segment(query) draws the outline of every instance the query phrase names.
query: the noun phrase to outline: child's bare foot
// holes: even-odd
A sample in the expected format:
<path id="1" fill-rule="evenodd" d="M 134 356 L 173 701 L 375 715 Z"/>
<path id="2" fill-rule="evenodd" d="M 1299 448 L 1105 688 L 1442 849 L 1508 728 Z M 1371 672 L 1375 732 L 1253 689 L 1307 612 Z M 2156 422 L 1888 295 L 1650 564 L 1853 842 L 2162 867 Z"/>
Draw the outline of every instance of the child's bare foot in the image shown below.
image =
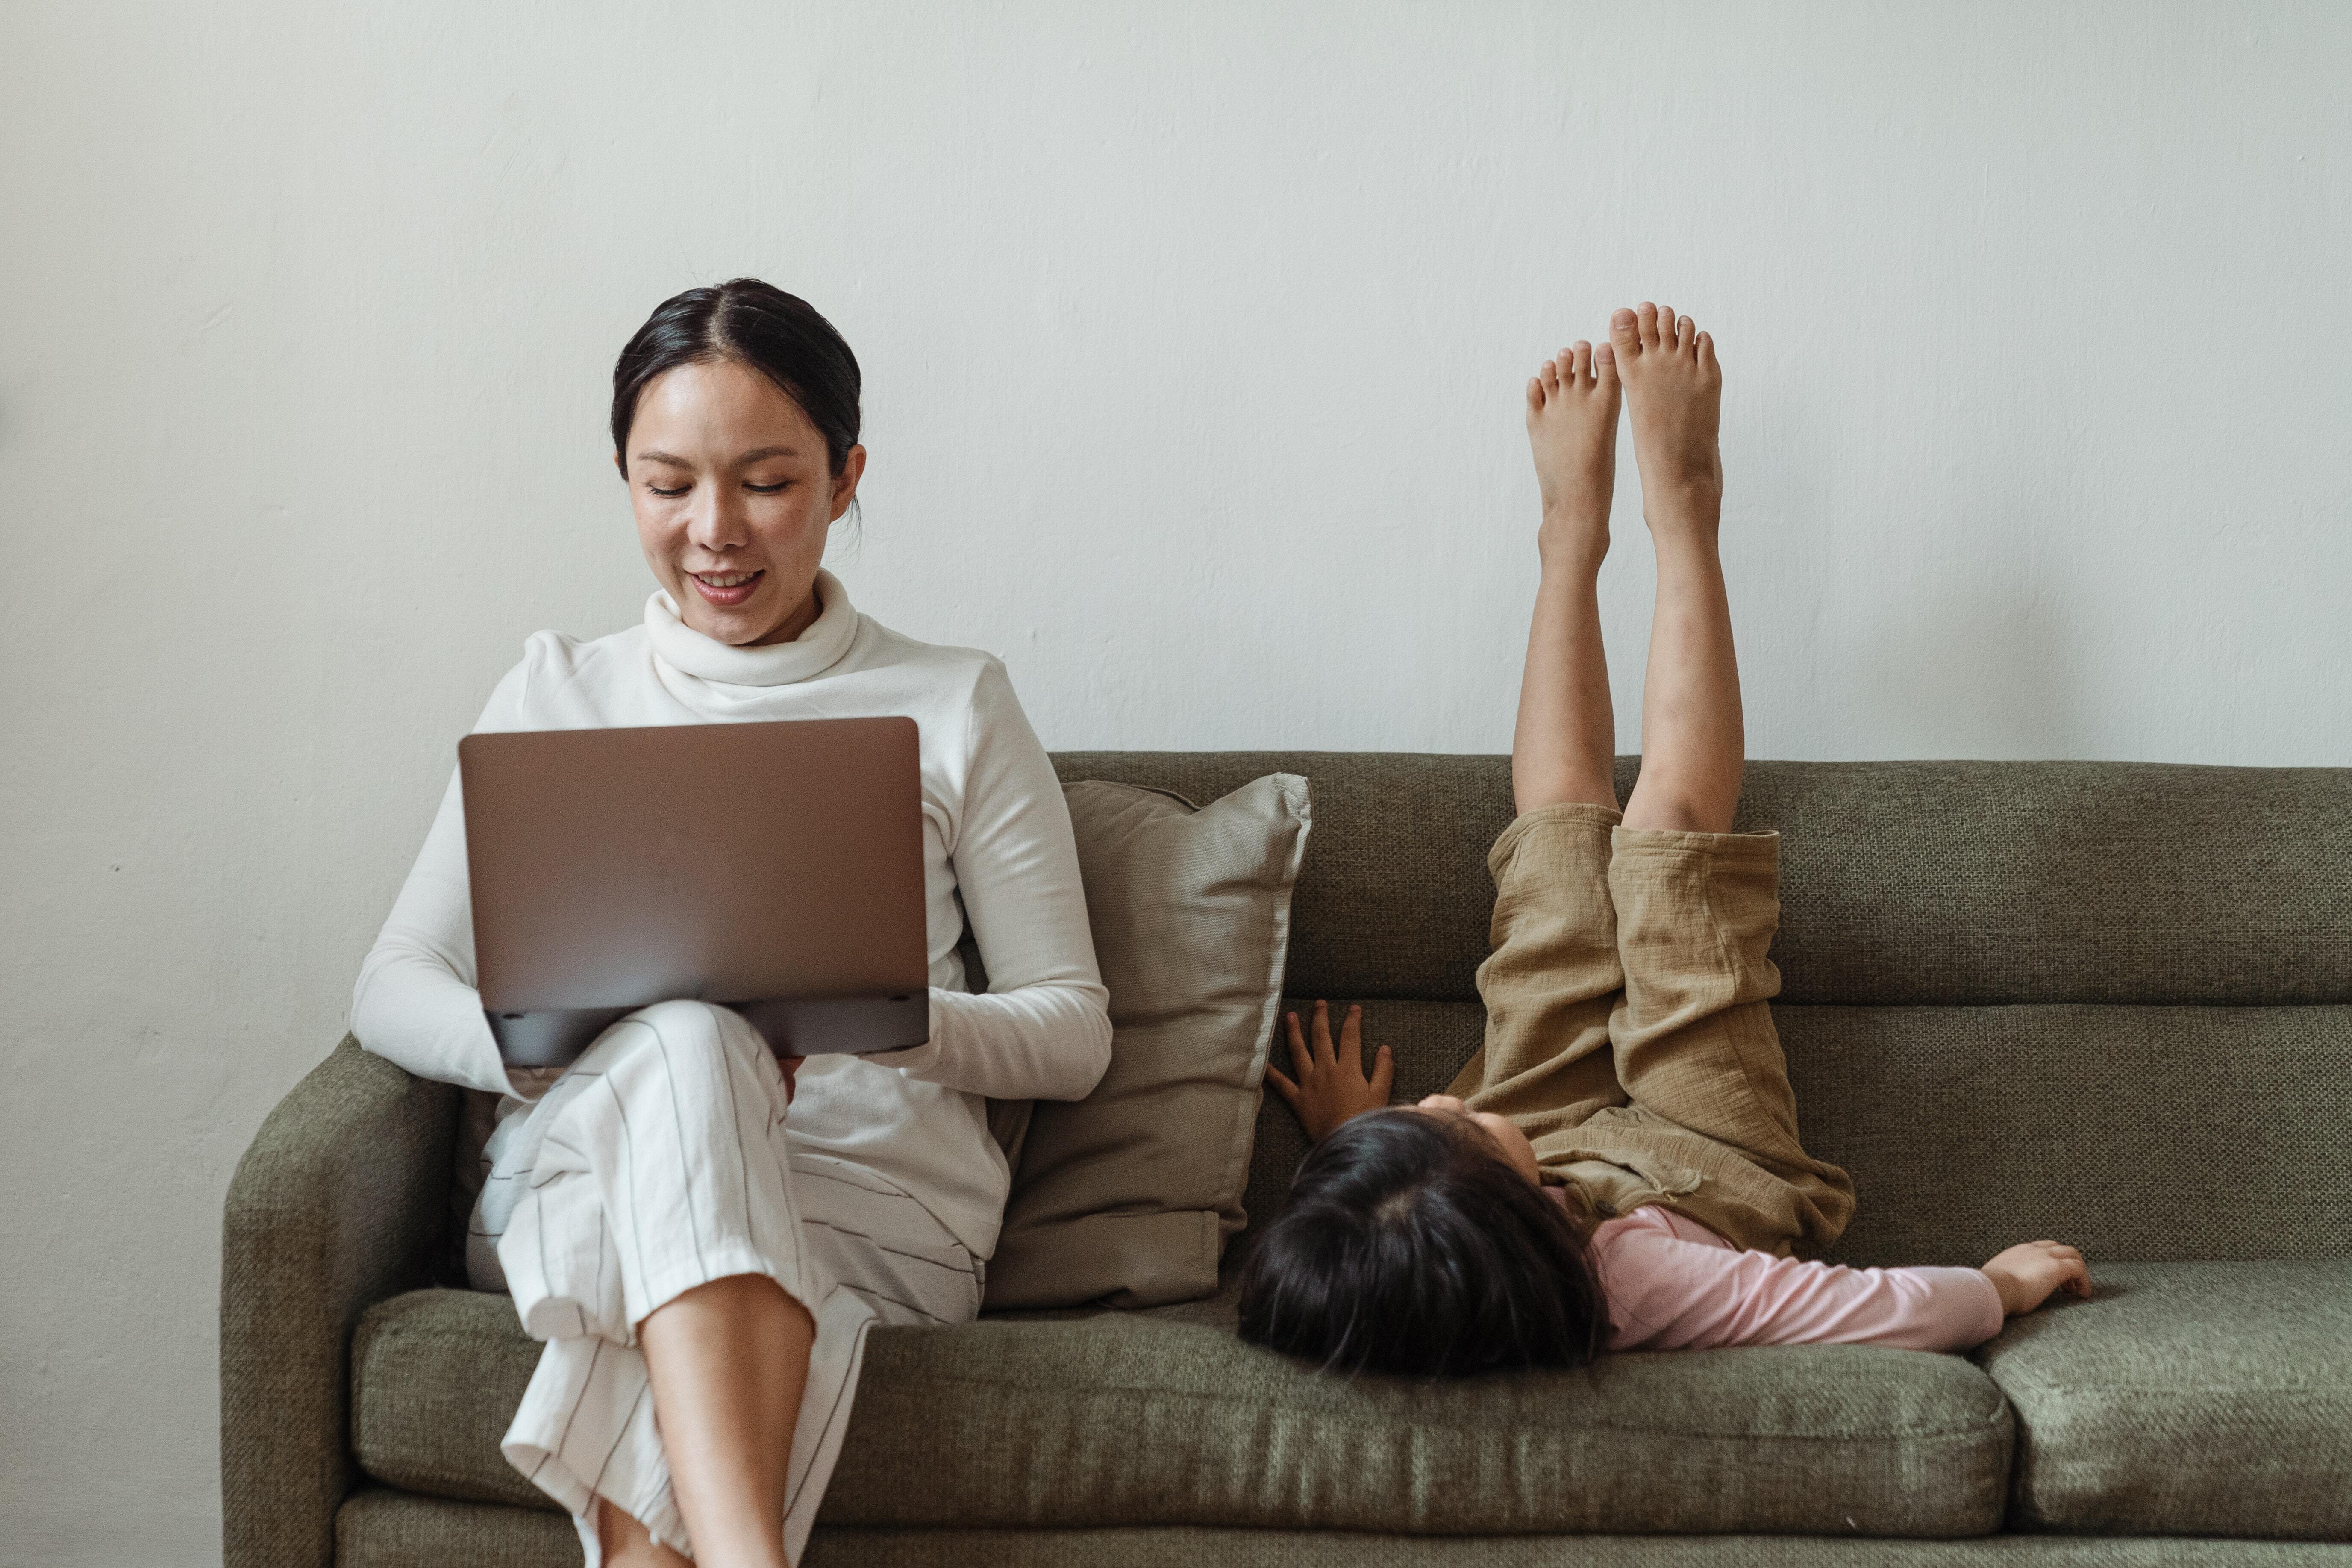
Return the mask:
<path id="1" fill-rule="evenodd" d="M 1647 518 L 1653 529 L 1695 524 L 1712 529 L 1719 511 L 1722 480 L 1717 437 L 1721 377 L 1711 338 L 1687 318 L 1644 301 L 1637 310 L 1618 309 L 1612 315 L 1610 345 L 1625 389 Z"/>
<path id="2" fill-rule="evenodd" d="M 1580 341 L 1540 367 L 1527 387 L 1527 422 L 1543 509 L 1538 546 L 1548 561 L 1566 551 L 1596 570 L 1609 545 L 1608 521 L 1614 483 L 1614 461 L 1621 393 L 1608 349 Z"/>

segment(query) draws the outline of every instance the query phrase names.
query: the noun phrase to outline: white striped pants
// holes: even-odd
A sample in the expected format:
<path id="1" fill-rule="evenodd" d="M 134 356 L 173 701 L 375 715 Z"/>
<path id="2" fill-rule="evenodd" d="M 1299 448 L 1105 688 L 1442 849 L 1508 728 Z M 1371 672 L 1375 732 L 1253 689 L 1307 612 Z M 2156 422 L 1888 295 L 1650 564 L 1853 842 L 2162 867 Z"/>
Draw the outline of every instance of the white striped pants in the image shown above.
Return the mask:
<path id="1" fill-rule="evenodd" d="M 737 1014 L 698 1002 L 675 1001 L 640 1010 L 607 1029 L 533 1107 L 502 1122 L 485 1154 L 492 1163 L 468 1242 L 469 1272 L 478 1289 L 510 1289 L 526 1331 L 547 1344 L 502 1447 L 507 1458 L 575 1516 L 590 1568 L 601 1561 L 593 1518 L 600 1495 L 646 1524 L 656 1542 L 692 1554 L 673 1494 L 635 1326 L 681 1292 L 730 1275 L 767 1275 L 813 1314 L 817 1333 L 792 1449 L 783 1531 L 787 1555 L 798 1561 L 841 1444 L 870 1326 L 971 1321 L 979 1309 L 982 1271 L 971 1254 L 917 1201 L 861 1165 L 787 1147 L 784 1079 L 765 1041 Z"/>

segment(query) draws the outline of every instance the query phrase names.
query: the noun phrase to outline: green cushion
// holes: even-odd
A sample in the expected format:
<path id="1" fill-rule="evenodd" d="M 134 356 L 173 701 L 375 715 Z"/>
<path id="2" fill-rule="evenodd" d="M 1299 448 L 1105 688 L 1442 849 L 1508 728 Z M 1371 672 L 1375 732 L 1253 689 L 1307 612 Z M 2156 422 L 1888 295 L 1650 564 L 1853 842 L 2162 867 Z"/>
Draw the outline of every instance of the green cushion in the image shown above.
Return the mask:
<path id="1" fill-rule="evenodd" d="M 2017 1409 L 2020 1449 L 2013 1520 L 2020 1527 L 2115 1533 L 2168 1532 L 2314 1540 L 2352 1539 L 2352 1262 L 2096 1265 L 2097 1295 L 2013 1321 L 2003 1334 L 1976 1354 Z"/>
<path id="2" fill-rule="evenodd" d="M 1861 1198 L 1856 1216 L 1832 1255 L 1860 1264 L 1979 1263 L 2015 1241 L 2047 1236 L 2072 1241 L 2095 1260 L 2313 1259 L 2352 1256 L 2352 1181 L 2347 1181 L 2345 1129 L 2352 1121 L 2352 1006 L 2177 1007 L 2053 1005 L 1987 1007 L 1773 1007 L 1809 1150 L 1850 1170 Z"/>
<path id="3" fill-rule="evenodd" d="M 2352 1002 L 2352 768 L 2221 768 L 2124 763 L 1980 762 L 1754 763 L 1748 765 L 1740 826 L 1782 830 L 1783 921 L 1775 952 L 1790 1002 L 1860 1005 L 2101 1002 L 2220 1005 Z M 1237 753 L 1066 752 L 1054 759 L 1062 777 L 1122 780 L 1210 800 L 1269 771 L 1305 774 L 1315 792 L 1317 833 L 1296 891 L 1288 989 L 1305 994 L 1474 1001 L 1492 895 L 1483 857 L 1511 815 L 1507 757 L 1277 752 Z M 1631 788 L 1639 760 L 1619 759 L 1620 795 Z"/>
<path id="4" fill-rule="evenodd" d="M 1307 1372 L 1234 1339 L 1228 1295 L 1150 1313 L 1042 1314 L 950 1329 L 875 1331 L 855 1414 L 822 1517 L 837 1524 L 987 1527 L 1175 1524 L 1373 1530 L 1410 1533 L 1750 1531 L 1934 1537 L 1984 1533 L 2000 1524 L 2011 1452 L 2010 1414 L 1994 1385 L 1961 1358 L 1838 1346 L 1611 1358 L 1586 1371 L 1435 1383 L 1336 1379 Z M 415 1492 L 545 1506 L 498 1453 L 497 1442 L 537 1356 L 503 1297 L 434 1289 L 394 1299 L 366 1315 L 354 1345 L 354 1448 L 369 1474 Z"/>

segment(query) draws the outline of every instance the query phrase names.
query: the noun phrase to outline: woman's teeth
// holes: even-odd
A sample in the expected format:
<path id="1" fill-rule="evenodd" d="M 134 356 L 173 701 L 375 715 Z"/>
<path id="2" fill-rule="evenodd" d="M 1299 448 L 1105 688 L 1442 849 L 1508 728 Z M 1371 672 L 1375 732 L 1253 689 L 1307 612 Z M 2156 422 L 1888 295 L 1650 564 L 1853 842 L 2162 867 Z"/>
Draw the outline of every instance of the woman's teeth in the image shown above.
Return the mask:
<path id="1" fill-rule="evenodd" d="M 721 588 L 737 586 L 753 580 L 760 574 L 752 572 L 749 573 L 709 574 L 692 574 L 701 582 L 709 586 Z"/>

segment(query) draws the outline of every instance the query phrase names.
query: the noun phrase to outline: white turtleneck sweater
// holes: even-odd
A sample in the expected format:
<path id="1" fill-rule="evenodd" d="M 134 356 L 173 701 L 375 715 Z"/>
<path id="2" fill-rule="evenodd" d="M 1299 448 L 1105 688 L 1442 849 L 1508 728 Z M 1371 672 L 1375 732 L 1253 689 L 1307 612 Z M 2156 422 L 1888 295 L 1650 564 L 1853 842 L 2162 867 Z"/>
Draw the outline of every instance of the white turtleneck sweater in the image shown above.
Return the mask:
<path id="1" fill-rule="evenodd" d="M 1006 1161 L 986 1128 L 983 1099 L 1082 1099 L 1108 1063 L 1111 1029 L 1087 919 L 1069 816 L 1057 780 L 996 658 L 981 652 L 915 643 L 855 611 L 837 578 L 819 573 L 820 618 L 793 643 L 744 648 L 722 644 L 686 626 L 666 592 L 652 596 L 641 626 L 589 642 L 545 630 L 526 640 L 523 659 L 500 680 L 475 729 L 477 732 L 890 715 L 912 716 L 919 724 L 932 1034 L 926 1045 L 878 1057 L 820 1056 L 803 1061 L 787 1129 L 794 1143 L 870 1168 L 917 1198 L 980 1258 L 992 1254 L 1010 1180 Z M 522 1110 L 556 1075 L 503 1067 L 478 991 L 460 787 L 454 772 L 436 818 L 356 984 L 351 1026 L 362 1045 L 417 1075 L 504 1095 L 500 1119 Z M 969 994 L 956 947 L 968 918 L 990 981 L 988 994 Z"/>

